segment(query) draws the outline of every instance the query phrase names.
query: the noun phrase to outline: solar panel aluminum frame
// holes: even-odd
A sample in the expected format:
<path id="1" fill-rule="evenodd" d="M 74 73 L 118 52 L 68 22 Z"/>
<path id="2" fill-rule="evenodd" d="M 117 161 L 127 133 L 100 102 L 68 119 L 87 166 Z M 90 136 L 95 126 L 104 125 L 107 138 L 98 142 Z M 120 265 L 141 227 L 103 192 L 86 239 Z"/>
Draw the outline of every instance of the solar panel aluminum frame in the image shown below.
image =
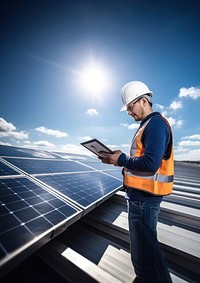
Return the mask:
<path id="1" fill-rule="evenodd" d="M 45 244 L 51 240 L 64 231 L 71 225 L 77 221 L 82 217 L 83 213 L 81 209 L 76 206 L 69 204 L 66 199 L 60 198 L 52 192 L 47 188 L 32 178 L 28 176 L 24 176 L 16 175 L 15 177 L 13 176 L 9 176 L 11 180 L 16 178 L 19 179 L 29 179 L 30 181 L 43 189 L 47 192 L 66 203 L 66 204 L 75 210 L 77 212 L 73 214 L 52 227 L 21 246 L 19 248 L 8 254 L 2 259 L 0 261 L 0 279 L 4 276 L 11 270 L 19 264 L 29 256 L 36 251 Z M 7 179 L 9 178 L 5 178 L 5 180 Z"/>

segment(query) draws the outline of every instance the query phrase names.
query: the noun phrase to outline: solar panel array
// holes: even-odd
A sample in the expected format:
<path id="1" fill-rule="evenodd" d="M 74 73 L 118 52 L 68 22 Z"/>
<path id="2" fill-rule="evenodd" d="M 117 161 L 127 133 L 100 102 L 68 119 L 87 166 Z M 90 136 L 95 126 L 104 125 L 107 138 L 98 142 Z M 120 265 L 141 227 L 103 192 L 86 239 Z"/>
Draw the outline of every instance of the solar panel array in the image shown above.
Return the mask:
<path id="1" fill-rule="evenodd" d="M 112 166 L 103 164 L 95 157 L 83 155 L 52 152 L 14 147 L 0 145 L 0 258 L 1 274 L 6 273 L 10 266 L 22 261 L 25 257 L 33 252 L 39 247 L 57 235 L 108 198 L 121 188 L 122 183 L 121 170 Z"/>

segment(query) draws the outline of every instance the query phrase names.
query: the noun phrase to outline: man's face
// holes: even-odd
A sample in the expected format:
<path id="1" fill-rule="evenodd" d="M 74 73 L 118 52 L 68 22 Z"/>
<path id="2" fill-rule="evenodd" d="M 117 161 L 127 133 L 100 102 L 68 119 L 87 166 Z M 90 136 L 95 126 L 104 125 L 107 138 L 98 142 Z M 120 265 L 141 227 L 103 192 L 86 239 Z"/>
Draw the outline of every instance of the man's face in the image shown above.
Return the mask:
<path id="1" fill-rule="evenodd" d="M 142 121 L 144 118 L 144 109 L 142 103 L 142 98 L 141 98 L 136 101 L 137 102 L 132 102 L 127 106 L 127 110 L 128 114 L 129 115 L 133 117 L 135 121 Z"/>

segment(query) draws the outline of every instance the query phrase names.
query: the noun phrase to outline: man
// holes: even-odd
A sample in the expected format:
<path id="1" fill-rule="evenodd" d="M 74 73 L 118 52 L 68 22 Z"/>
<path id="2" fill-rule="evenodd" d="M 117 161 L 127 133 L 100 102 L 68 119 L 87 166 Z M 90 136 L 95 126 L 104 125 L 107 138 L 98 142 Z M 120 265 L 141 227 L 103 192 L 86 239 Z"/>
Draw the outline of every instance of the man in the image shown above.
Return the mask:
<path id="1" fill-rule="evenodd" d="M 103 163 L 112 164 L 123 167 L 124 183 L 124 187 L 126 191 L 126 197 L 128 200 L 128 214 L 130 237 L 131 258 L 135 270 L 136 276 L 133 282 L 154 283 L 158 283 L 172 282 L 169 272 L 161 251 L 160 245 L 157 239 L 157 223 L 160 206 L 163 196 L 171 193 L 173 185 L 174 165 L 173 155 L 172 132 L 171 128 L 166 119 L 159 113 L 152 110 L 152 92 L 143 82 L 137 81 L 133 81 L 123 86 L 121 93 L 124 105 L 120 111 L 127 110 L 128 114 L 133 117 L 136 121 L 141 121 L 140 126 L 133 138 L 129 156 L 119 150 L 114 151 L 114 154 L 108 154 L 104 153 L 101 159 Z"/>

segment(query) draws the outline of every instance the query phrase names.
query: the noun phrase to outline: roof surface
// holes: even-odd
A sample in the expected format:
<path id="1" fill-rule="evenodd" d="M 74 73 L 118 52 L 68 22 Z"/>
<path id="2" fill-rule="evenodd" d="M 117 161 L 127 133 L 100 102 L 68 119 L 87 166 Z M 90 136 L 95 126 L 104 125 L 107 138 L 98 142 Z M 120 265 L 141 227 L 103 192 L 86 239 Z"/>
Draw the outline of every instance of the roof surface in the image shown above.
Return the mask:
<path id="1" fill-rule="evenodd" d="M 0 182 L 5 184 L 9 180 L 26 180 L 27 188 L 27 180 L 46 192 L 45 196 L 53 195 L 54 203 L 59 200 L 65 203 L 64 207 L 70 207 L 67 213 L 71 215 L 61 219 L 56 223 L 51 231 L 51 237 L 46 238 L 48 233 L 42 232 L 31 245 L 28 244 L 28 249 L 22 249 L 16 252 L 9 258 L 9 253 L 2 258 L 8 260 L 1 267 L 2 282 L 16 282 L 17 277 L 25 282 L 54 282 L 58 280 L 61 282 L 132 282 L 135 275 L 131 263 L 129 249 L 129 239 L 126 203 L 123 190 L 119 190 L 121 186 L 121 175 L 120 170 L 112 170 L 106 164 L 104 168 L 99 161 L 91 157 L 76 155 L 60 154 L 27 150 L 22 153 L 19 148 L 8 148 L 0 146 L 0 161 L 1 167 Z M 200 216 L 199 208 L 200 196 L 200 165 L 186 162 L 175 162 L 175 177 L 173 193 L 165 197 L 161 205 L 161 210 L 158 225 L 158 235 L 174 282 L 198 282 L 199 278 L 200 248 L 199 224 Z M 87 204 L 75 198 L 65 194 L 60 186 L 64 184 L 73 191 L 80 190 L 80 185 L 84 185 L 82 192 L 86 191 L 87 187 L 92 187 L 94 182 L 98 191 L 98 181 L 105 188 L 111 188 L 108 193 L 99 196 Z M 5 221 L 0 236 L 2 248 L 2 241 L 6 223 Z M 14 215 L 20 218 L 19 209 L 15 208 Z M 60 211 L 63 216 L 62 205 L 54 209 Z M 1 210 L 1 219 L 6 214 Z M 1 209 L 3 206 L 3 199 L 1 194 Z M 7 206 L 11 209 L 11 204 L 7 200 Z M 23 233 L 18 235 L 19 239 L 23 238 Z M 8 236 L 8 243 L 13 242 Z M 41 209 L 47 203 L 43 202 Z M 86 199 L 91 198 L 86 194 Z M 27 196 L 27 200 L 33 199 Z M 22 218 L 26 214 L 22 213 Z M 20 185 L 24 186 L 23 181 Z M 57 217 L 54 211 L 53 215 Z M 12 230 L 12 221 L 10 229 Z M 91 189 L 95 191 L 95 187 Z"/>

